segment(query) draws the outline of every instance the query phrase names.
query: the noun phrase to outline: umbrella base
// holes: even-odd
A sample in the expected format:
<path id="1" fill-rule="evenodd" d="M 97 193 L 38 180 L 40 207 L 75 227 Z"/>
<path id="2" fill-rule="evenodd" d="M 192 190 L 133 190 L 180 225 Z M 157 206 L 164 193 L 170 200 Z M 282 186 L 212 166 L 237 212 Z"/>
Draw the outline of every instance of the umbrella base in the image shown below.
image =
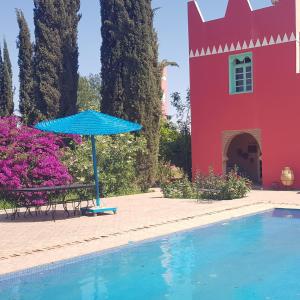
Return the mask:
<path id="1" fill-rule="evenodd" d="M 112 212 L 115 214 L 117 213 L 117 208 L 115 207 L 103 207 L 95 206 L 93 207 L 81 208 L 82 213 L 84 213 L 96 215 L 101 213 Z"/>

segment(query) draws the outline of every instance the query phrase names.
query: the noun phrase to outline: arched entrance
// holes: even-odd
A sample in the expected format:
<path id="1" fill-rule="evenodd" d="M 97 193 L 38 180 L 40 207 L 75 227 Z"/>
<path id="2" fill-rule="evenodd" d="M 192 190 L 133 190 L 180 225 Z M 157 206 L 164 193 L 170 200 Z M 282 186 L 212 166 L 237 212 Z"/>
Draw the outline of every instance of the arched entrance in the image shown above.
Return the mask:
<path id="1" fill-rule="evenodd" d="M 228 147 L 227 156 L 226 173 L 233 169 L 237 166 L 240 174 L 245 177 L 249 178 L 252 182 L 257 184 L 261 184 L 262 180 L 262 162 L 261 158 L 262 154 L 258 141 L 251 134 L 247 133 L 242 133 L 235 136 L 231 141 Z"/>

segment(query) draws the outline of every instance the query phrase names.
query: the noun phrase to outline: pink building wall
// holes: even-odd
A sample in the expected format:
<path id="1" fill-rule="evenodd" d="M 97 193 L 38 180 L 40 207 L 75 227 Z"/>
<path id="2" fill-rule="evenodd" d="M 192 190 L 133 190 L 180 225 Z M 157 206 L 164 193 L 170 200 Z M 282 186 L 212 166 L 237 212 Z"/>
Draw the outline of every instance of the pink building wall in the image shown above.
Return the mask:
<path id="1" fill-rule="evenodd" d="M 192 156 L 193 174 L 200 171 L 206 173 L 211 165 L 217 173 L 224 173 L 224 132 L 231 131 L 260 131 L 260 143 L 262 154 L 262 180 L 263 186 L 269 188 L 276 182 L 280 181 L 281 170 L 287 166 L 291 167 L 295 174 L 295 187 L 300 188 L 300 95 L 299 58 L 300 0 L 280 0 L 277 5 L 257 10 L 253 10 L 247 0 L 229 0 L 225 18 L 204 22 L 201 11 L 196 1 L 190 0 L 188 4 L 189 30 L 191 101 L 192 119 Z M 229 55 L 251 52 L 253 56 L 253 92 L 242 94 L 229 94 Z"/>

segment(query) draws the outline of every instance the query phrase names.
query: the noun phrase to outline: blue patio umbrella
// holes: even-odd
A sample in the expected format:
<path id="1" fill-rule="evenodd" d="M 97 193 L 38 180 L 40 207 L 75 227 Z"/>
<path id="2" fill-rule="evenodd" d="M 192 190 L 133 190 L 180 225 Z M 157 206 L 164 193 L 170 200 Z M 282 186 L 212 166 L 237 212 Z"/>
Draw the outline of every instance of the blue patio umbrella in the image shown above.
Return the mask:
<path id="1" fill-rule="evenodd" d="M 92 151 L 94 174 L 96 189 L 96 201 L 97 207 L 89 210 L 90 212 L 97 213 L 107 211 L 112 211 L 116 212 L 116 208 L 100 208 L 99 180 L 98 177 L 96 153 L 95 135 L 109 135 L 137 131 L 141 129 L 141 125 L 92 110 L 87 110 L 71 116 L 48 121 L 44 121 L 37 124 L 35 128 L 43 131 L 66 134 L 70 134 L 87 135 L 91 136 L 92 146 Z"/>

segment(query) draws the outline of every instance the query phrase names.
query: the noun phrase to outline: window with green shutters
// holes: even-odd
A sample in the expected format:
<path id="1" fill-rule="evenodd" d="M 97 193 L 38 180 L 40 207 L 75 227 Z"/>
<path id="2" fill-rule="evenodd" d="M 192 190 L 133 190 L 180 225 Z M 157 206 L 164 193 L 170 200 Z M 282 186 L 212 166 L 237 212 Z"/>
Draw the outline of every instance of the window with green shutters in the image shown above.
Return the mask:
<path id="1" fill-rule="evenodd" d="M 249 93 L 253 93 L 253 67 L 252 52 L 244 53 L 237 55 L 231 55 L 229 58 L 229 69 L 230 89 L 230 94 Z"/>

